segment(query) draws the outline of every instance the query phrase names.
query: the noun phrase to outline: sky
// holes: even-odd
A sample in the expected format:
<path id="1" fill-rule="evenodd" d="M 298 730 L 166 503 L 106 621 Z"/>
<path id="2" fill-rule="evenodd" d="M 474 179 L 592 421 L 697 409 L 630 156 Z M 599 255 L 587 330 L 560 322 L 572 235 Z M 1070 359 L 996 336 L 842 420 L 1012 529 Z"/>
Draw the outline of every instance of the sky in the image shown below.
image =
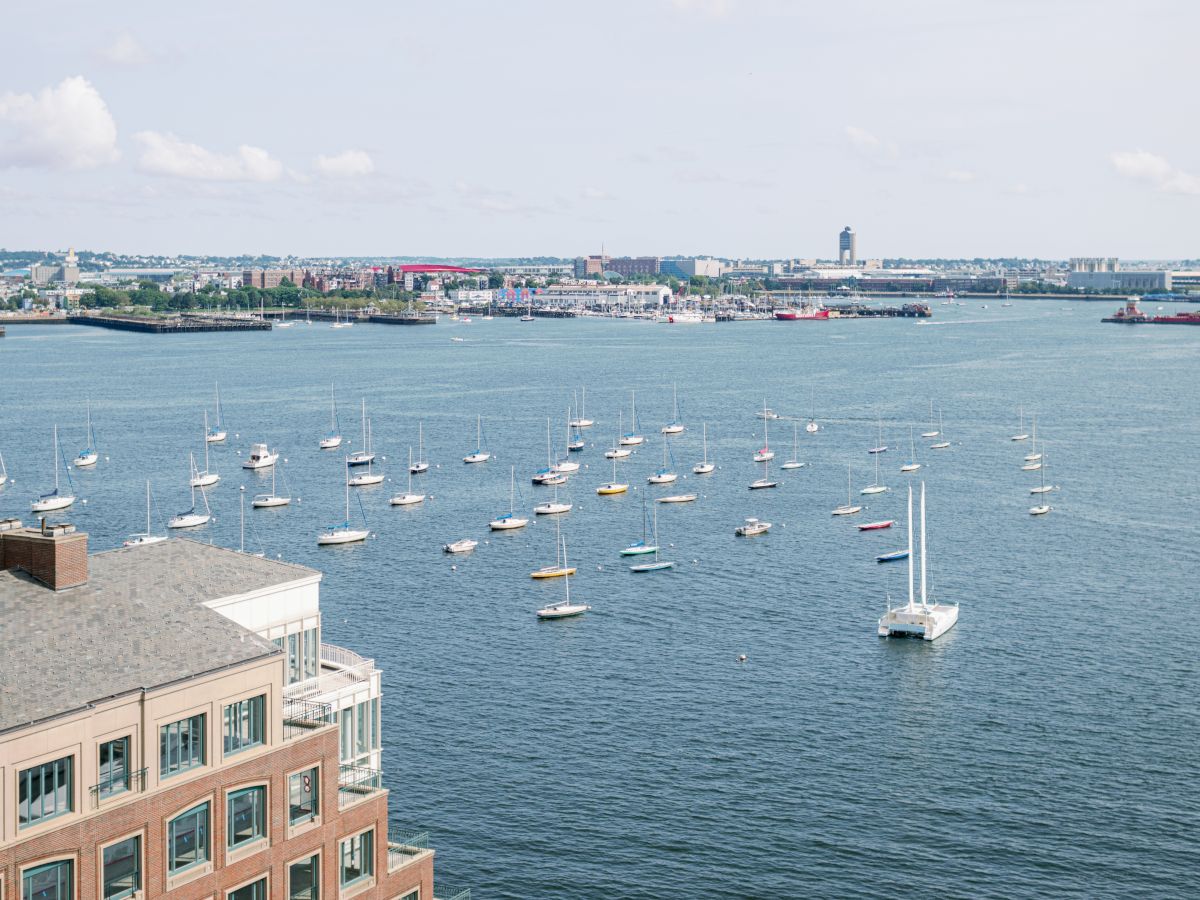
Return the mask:
<path id="1" fill-rule="evenodd" d="M 838 230 L 855 227 L 860 257 L 1097 256 L 1168 259 L 1200 256 L 1193 225 L 1200 208 L 1200 116 L 1196 115 L 1194 36 L 1200 28 L 1200 4 L 1154 0 L 931 0 L 828 2 L 773 0 L 327 0 L 86 3 L 24 0 L 5 9 L 5 63 L 0 69 L 0 247 L 110 250 L 128 253 L 489 256 L 692 255 L 763 258 L 834 257 Z"/>

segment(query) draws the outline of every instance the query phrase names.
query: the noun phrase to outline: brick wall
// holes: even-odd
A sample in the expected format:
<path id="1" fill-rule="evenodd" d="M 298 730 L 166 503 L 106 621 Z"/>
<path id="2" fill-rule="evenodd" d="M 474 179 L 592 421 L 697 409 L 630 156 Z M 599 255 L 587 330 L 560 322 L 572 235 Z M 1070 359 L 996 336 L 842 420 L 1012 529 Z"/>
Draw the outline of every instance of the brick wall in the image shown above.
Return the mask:
<path id="1" fill-rule="evenodd" d="M 76 896 L 82 900 L 100 897 L 100 847 L 113 840 L 140 831 L 143 843 L 142 881 L 144 898 L 158 897 L 166 891 L 165 840 L 167 819 L 203 801 L 210 800 L 210 855 L 214 871 L 173 889 L 170 896 L 184 900 L 224 899 L 226 890 L 269 873 L 271 898 L 286 898 L 287 864 L 321 851 L 321 898 L 339 898 L 339 839 L 374 826 L 375 885 L 347 896 L 388 900 L 419 887 L 422 900 L 433 897 L 433 856 L 427 854 L 389 875 L 387 841 L 387 794 L 382 792 L 341 811 L 338 802 L 338 730 L 330 727 L 311 736 L 295 739 L 239 765 L 226 766 L 197 778 L 131 800 L 109 799 L 99 812 L 0 851 L 0 897 L 20 898 L 20 867 L 72 853 L 76 861 Z M 226 864 L 225 788 L 268 782 L 268 845 L 260 851 Z M 288 773 L 320 763 L 322 767 L 320 791 L 320 823 L 288 839 Z M 75 792 L 90 805 L 87 789 Z"/>
<path id="2" fill-rule="evenodd" d="M 4 569 L 19 568 L 56 591 L 85 584 L 88 577 L 87 534 L 83 532 L 57 535 L 44 535 L 35 527 L 0 532 L 0 558 Z"/>

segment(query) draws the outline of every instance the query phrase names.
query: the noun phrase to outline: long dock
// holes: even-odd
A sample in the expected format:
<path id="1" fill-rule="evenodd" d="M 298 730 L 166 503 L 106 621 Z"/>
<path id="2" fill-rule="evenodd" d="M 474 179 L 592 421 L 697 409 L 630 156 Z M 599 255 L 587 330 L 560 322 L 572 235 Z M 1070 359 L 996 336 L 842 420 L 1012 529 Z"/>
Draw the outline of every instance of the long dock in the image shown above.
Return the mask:
<path id="1" fill-rule="evenodd" d="M 375 323 L 402 325 L 432 325 L 437 323 L 437 314 L 413 313 L 385 314 L 376 313 L 367 316 L 367 321 Z"/>
<path id="2" fill-rule="evenodd" d="M 101 315 L 79 315 L 70 317 L 72 323 L 114 329 L 162 334 L 169 333 L 187 333 L 272 330 L 272 323 L 263 319 L 189 314 L 163 318 L 155 317 Z"/>

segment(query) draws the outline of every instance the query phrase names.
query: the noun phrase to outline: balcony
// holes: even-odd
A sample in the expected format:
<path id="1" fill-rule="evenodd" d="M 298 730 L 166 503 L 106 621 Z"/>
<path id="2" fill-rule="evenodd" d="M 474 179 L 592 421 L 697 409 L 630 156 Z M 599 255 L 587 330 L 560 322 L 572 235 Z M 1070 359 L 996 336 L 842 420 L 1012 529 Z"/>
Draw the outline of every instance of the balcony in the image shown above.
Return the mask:
<path id="1" fill-rule="evenodd" d="M 410 864 L 426 857 L 431 856 L 433 852 L 429 845 L 429 832 L 416 832 L 408 833 L 389 830 L 388 835 L 388 872 L 392 873 Z"/>
<path id="2" fill-rule="evenodd" d="M 339 809 L 343 809 L 377 794 L 384 790 L 381 771 L 375 769 L 343 764 L 339 766 Z"/>
<path id="3" fill-rule="evenodd" d="M 124 796 L 130 793 L 140 793 L 146 790 L 147 769 L 143 768 L 136 771 L 126 773 L 124 779 L 118 779 L 108 783 L 94 785 L 89 788 L 92 809 L 98 809 L 103 802 Z"/>
<path id="4" fill-rule="evenodd" d="M 334 717 L 330 704 L 317 701 L 284 697 L 283 706 L 283 735 L 285 741 L 310 734 L 316 730 L 334 723 Z"/>
<path id="5" fill-rule="evenodd" d="M 445 886 L 435 884 L 434 895 L 434 900 L 470 900 L 471 892 L 469 888 L 461 888 L 454 886 Z"/>
<path id="6" fill-rule="evenodd" d="M 373 659 L 365 658 L 350 650 L 330 644 L 322 643 L 320 647 L 320 675 L 288 686 L 284 690 L 284 698 L 300 700 L 310 699 L 336 693 L 347 688 L 354 688 L 378 679 L 379 673 Z"/>

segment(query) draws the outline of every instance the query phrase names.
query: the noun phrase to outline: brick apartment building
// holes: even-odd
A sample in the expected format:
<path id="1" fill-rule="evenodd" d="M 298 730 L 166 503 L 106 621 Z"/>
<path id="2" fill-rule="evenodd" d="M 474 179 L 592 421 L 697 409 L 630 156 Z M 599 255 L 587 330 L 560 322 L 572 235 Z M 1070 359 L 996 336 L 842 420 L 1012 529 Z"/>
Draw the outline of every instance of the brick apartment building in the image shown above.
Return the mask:
<path id="1" fill-rule="evenodd" d="M 69 900 L 169 896 L 189 900 L 314 900 L 340 898 L 434 900 L 433 855 L 426 835 L 390 829 L 380 761 L 380 674 L 372 661 L 320 641 L 319 572 L 178 538 L 88 556 L 87 536 L 68 526 L 25 528 L 10 520 L 0 523 L 0 869 L 0 900 Z"/>
<path id="2" fill-rule="evenodd" d="M 299 287 L 304 283 L 305 270 L 297 268 L 281 268 L 279 269 L 245 269 L 242 274 L 242 286 L 263 289 L 270 289 L 278 287 L 286 280 Z"/>

